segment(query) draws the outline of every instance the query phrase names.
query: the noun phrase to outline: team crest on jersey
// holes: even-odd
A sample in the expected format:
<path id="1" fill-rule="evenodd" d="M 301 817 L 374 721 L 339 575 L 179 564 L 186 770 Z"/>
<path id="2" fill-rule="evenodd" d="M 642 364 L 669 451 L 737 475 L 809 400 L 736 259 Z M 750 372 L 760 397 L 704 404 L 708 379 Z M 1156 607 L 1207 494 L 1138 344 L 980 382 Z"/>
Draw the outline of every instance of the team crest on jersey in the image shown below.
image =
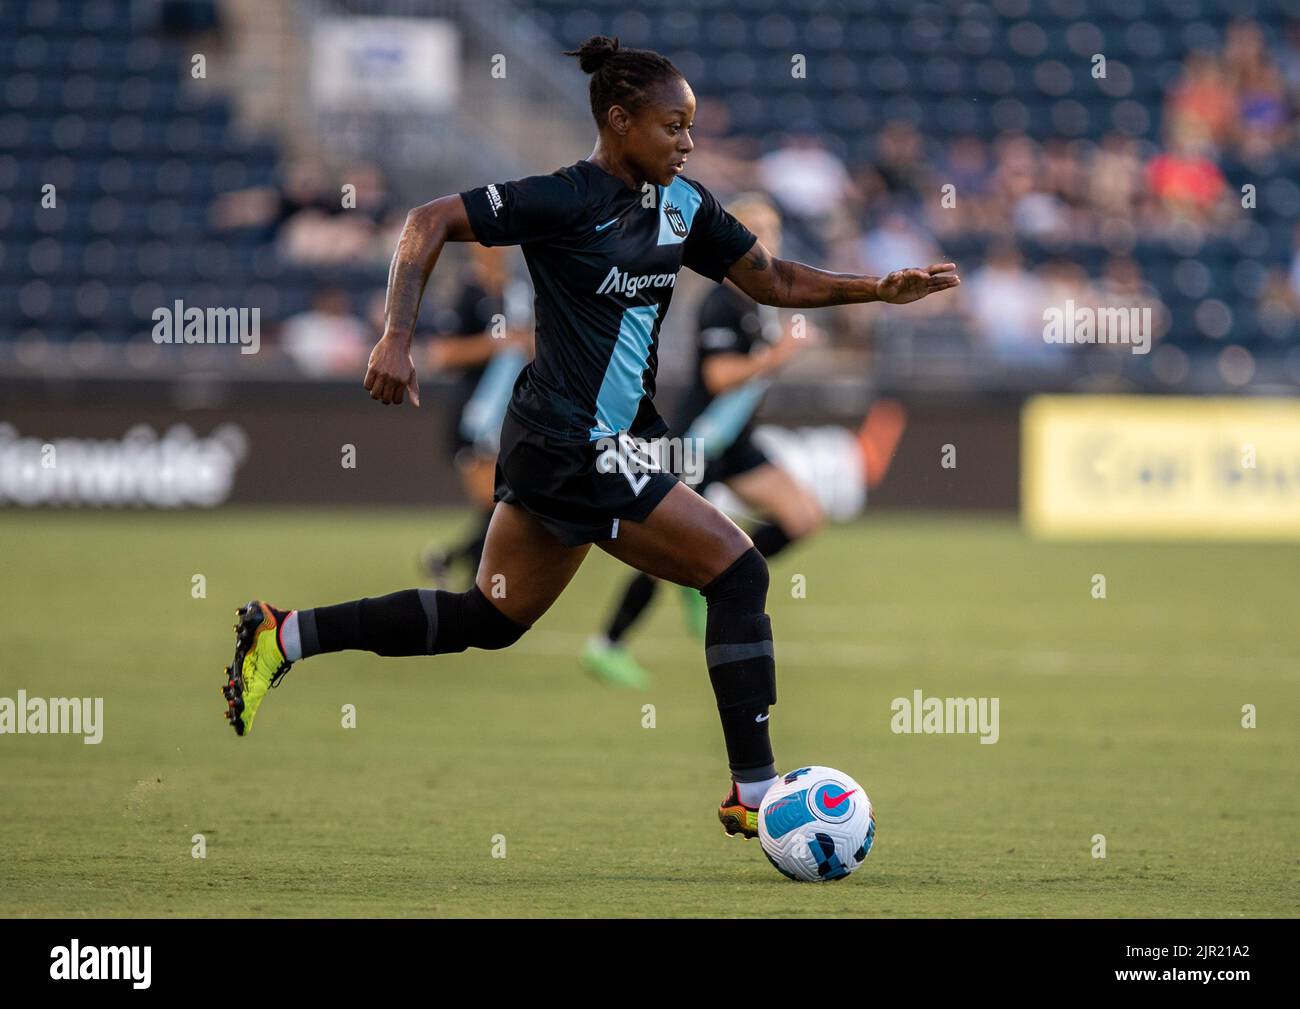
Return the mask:
<path id="1" fill-rule="evenodd" d="M 690 184 L 680 177 L 674 179 L 669 186 L 659 187 L 658 246 L 682 244 L 690 233 L 694 217 L 702 202 L 701 194 Z"/>
<path id="2" fill-rule="evenodd" d="M 673 234 L 679 238 L 685 238 L 689 230 L 681 209 L 673 203 L 665 202 L 663 206 L 664 214 Z"/>

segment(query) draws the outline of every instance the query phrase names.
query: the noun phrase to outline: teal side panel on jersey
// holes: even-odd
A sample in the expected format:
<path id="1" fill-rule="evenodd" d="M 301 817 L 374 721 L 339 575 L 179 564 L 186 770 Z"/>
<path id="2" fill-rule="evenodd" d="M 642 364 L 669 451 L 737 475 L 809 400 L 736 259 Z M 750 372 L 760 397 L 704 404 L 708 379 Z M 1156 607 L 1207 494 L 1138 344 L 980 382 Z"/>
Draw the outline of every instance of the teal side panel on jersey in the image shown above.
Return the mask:
<path id="1" fill-rule="evenodd" d="M 595 424 L 590 431 L 590 440 L 596 440 L 630 428 L 644 394 L 643 376 L 647 365 L 653 330 L 658 311 L 658 304 L 629 308 L 623 314 L 617 340 L 598 393 L 595 411 Z"/>
<path id="2" fill-rule="evenodd" d="M 736 389 L 715 397 L 691 424 L 687 437 L 701 440 L 701 449 L 705 458 L 711 460 L 716 458 L 735 442 L 737 436 L 754 414 L 771 381 L 764 379 L 753 379 Z"/>
<path id="3" fill-rule="evenodd" d="M 657 245 L 680 244 L 687 237 L 695 214 L 702 201 L 700 194 L 694 187 L 680 178 L 675 178 L 668 187 L 658 187 L 659 209 L 659 233 Z"/>

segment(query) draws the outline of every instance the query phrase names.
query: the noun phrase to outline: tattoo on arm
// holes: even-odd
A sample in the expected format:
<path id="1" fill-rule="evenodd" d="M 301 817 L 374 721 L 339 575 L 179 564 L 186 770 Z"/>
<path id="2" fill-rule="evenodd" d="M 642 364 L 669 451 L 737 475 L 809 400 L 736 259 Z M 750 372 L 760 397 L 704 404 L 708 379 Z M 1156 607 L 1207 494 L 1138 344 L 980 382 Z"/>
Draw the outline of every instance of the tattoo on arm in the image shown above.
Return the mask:
<path id="1" fill-rule="evenodd" d="M 796 262 L 768 255 L 757 242 L 739 262 L 739 275 L 732 278 L 734 283 L 752 297 L 764 304 L 788 308 L 819 307 L 875 301 L 877 297 L 875 289 L 876 278 L 844 273 L 831 273 Z"/>
<path id="2" fill-rule="evenodd" d="M 777 259 L 772 262 L 772 288 L 773 304 L 790 304 L 796 278 L 796 264 L 785 260 Z"/>
<path id="3" fill-rule="evenodd" d="M 414 330 L 424 289 L 445 241 L 445 236 L 437 224 L 424 217 L 410 216 L 405 226 L 390 265 L 385 311 L 385 333 L 394 333 L 409 339 Z"/>
<path id="4" fill-rule="evenodd" d="M 744 257 L 741 264 L 743 268 L 749 271 L 762 272 L 769 269 L 770 262 L 760 243 L 755 243 L 753 247 Z"/>
<path id="5" fill-rule="evenodd" d="M 828 272 L 792 261 L 777 259 L 771 263 L 769 274 L 771 281 L 769 303 L 779 307 L 810 308 L 875 301 L 875 279 L 854 274 Z"/>

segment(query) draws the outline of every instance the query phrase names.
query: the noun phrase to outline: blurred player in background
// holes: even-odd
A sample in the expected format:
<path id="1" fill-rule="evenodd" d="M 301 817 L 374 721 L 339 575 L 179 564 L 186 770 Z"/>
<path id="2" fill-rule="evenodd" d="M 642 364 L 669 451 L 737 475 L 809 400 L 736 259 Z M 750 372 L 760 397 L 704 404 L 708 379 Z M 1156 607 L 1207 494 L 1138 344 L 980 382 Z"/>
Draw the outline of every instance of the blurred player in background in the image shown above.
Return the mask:
<path id="1" fill-rule="evenodd" d="M 421 568 L 439 587 L 445 588 L 454 566 L 463 564 L 471 581 L 478 568 L 494 505 L 495 470 L 500 428 L 516 377 L 532 354 L 531 333 L 521 328 L 506 328 L 506 300 L 509 271 L 509 248 L 473 244 L 460 293 L 456 300 L 454 328 L 431 341 L 428 360 L 434 370 L 460 372 L 448 411 L 451 418 L 449 447 L 466 496 L 479 513 L 464 539 L 449 547 L 430 543 L 421 554 Z"/>

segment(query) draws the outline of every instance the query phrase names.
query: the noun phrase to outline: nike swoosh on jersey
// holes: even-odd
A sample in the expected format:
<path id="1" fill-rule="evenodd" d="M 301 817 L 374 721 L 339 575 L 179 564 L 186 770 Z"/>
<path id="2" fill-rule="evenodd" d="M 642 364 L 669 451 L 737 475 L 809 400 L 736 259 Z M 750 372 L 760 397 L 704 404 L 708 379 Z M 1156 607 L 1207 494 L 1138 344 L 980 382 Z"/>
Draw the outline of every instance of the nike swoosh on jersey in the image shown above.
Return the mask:
<path id="1" fill-rule="evenodd" d="M 762 714 L 755 717 L 755 722 L 764 722 L 770 718 L 770 714 Z"/>
<path id="2" fill-rule="evenodd" d="M 616 223 L 620 219 L 617 217 L 607 222 L 595 226 L 595 231 L 599 232 Z"/>

